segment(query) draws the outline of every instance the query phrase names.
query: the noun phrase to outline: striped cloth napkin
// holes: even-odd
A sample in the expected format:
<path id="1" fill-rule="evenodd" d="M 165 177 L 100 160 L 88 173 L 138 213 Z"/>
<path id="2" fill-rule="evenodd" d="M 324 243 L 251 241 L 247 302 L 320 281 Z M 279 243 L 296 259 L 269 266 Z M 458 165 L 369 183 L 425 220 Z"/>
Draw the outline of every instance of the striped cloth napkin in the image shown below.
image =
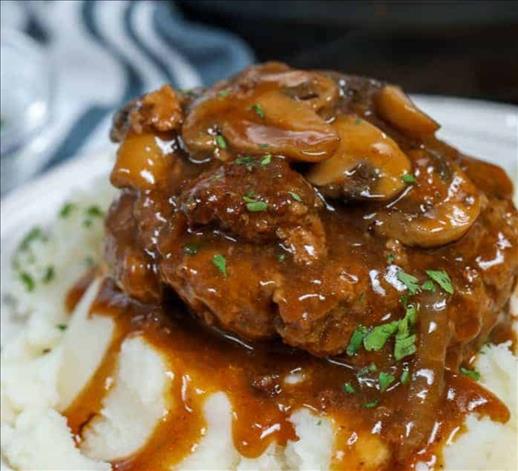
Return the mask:
<path id="1" fill-rule="evenodd" d="M 253 60 L 252 53 L 242 41 L 229 33 L 185 21 L 170 1 L 107 1 L 96 0 L 7 2 L 2 0 L 2 27 L 17 28 L 27 32 L 45 48 L 53 75 L 52 119 L 44 131 L 22 150 L 24 160 L 32 160 L 39 167 L 34 171 L 41 171 L 76 155 L 106 149 L 111 118 L 115 110 L 130 99 L 166 83 L 182 89 L 209 84 L 241 69 Z"/>

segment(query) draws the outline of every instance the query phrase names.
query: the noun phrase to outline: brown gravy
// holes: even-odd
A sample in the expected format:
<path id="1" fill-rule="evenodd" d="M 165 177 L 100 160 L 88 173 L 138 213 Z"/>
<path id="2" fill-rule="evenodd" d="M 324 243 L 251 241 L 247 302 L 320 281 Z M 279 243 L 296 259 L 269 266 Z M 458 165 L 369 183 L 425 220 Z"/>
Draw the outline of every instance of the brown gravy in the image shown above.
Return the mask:
<path id="1" fill-rule="evenodd" d="M 258 457 L 273 442 L 283 446 L 290 440 L 298 439 L 289 417 L 297 409 L 305 406 L 315 413 L 332 419 L 336 431 L 332 462 L 332 469 L 412 469 L 417 461 L 425 461 L 437 467 L 441 461 L 441 446 L 461 429 L 465 415 L 470 412 L 480 413 L 500 422 L 509 420 L 509 409 L 491 393 L 467 378 L 447 371 L 445 391 L 428 444 L 409 461 L 397 461 L 398 443 L 397 431 L 408 425 L 409 418 L 397 414 L 400 403 L 406 399 L 408 386 L 397 381 L 383 395 L 374 390 L 369 394 L 349 394 L 344 391 L 344 383 L 357 384 L 358 369 L 343 359 L 324 360 L 277 344 L 242 345 L 202 328 L 198 323 L 182 313 L 176 302 L 168 303 L 168 316 L 163 308 L 146 306 L 131 300 L 117 289 L 111 280 L 106 279 L 91 312 L 112 317 L 118 327 L 106 357 L 90 382 L 66 412 L 69 425 L 80 443 L 82 430 L 100 410 L 103 399 L 109 390 L 105 385 L 114 374 L 121 342 L 132 335 L 140 335 L 164 353 L 175 375 L 170 393 L 173 407 L 157 427 L 147 444 L 131 457 L 113 463 L 115 470 L 167 469 L 187 457 L 202 437 L 205 424 L 203 412 L 204 400 L 213 392 L 222 391 L 229 397 L 234 413 L 232 430 L 234 446 L 245 457 Z M 298 384 L 287 385 L 282 379 L 294 372 L 302 374 L 306 380 Z M 365 449 L 380 455 L 380 462 L 375 466 L 365 464 Z M 376 407 L 368 408 L 374 401 L 379 401 Z"/>

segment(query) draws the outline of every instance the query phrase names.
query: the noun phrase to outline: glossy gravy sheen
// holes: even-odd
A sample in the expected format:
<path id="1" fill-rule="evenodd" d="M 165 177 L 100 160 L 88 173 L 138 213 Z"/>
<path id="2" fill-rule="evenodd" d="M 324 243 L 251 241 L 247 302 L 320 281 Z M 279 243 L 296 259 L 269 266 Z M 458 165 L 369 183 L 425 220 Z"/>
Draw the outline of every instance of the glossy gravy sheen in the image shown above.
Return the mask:
<path id="1" fill-rule="evenodd" d="M 159 424 L 148 443 L 135 455 L 113 463 L 116 470 L 167 469 L 188 456 L 202 437 L 206 425 L 203 413 L 204 400 L 213 392 L 222 391 L 226 393 L 234 410 L 233 431 L 234 445 L 243 456 L 257 457 L 273 442 L 283 446 L 290 440 L 298 440 L 293 426 L 288 419 L 292 412 L 303 407 L 332 420 L 337 431 L 334 445 L 332 469 L 412 469 L 416 461 L 425 461 L 439 468 L 441 460 L 441 446 L 461 429 L 463 420 L 468 412 L 482 413 L 502 423 L 509 419 L 509 411 L 493 394 L 468 379 L 453 373 L 446 373 L 446 393 L 437 412 L 433 434 L 428 445 L 418 452 L 412 460 L 402 463 L 393 459 L 397 453 L 397 437 L 393 436 L 394 431 L 409 425 L 408 418 L 390 414 L 407 396 L 408 385 L 394 383 L 385 394 L 349 394 L 343 391 L 343 384 L 356 382 L 358 370 L 345 359 L 318 359 L 306 353 L 274 343 L 243 346 L 235 341 L 204 329 L 182 312 L 183 308 L 172 301 L 166 307 L 146 306 L 131 300 L 117 289 L 111 280 L 106 279 L 91 310 L 91 314 L 111 316 L 118 327 L 108 352 L 93 378 L 66 412 L 69 424 L 79 444 L 82 430 L 100 410 L 103 399 L 110 389 L 105 386 L 114 375 L 117 363 L 116 358 L 123 340 L 133 335 L 140 335 L 165 354 L 174 377 L 170 391 L 173 407 Z M 304 380 L 298 384 L 286 384 L 283 379 L 292 374 L 302 375 Z M 379 405 L 371 409 L 365 407 L 369 402 L 381 398 Z"/>

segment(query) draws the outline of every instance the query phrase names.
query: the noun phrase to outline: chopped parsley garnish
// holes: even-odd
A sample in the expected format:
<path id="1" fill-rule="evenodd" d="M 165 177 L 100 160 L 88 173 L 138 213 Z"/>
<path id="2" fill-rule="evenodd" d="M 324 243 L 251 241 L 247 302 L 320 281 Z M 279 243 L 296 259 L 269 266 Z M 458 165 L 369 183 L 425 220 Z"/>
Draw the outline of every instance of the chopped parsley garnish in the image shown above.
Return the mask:
<path id="1" fill-rule="evenodd" d="M 87 267 L 91 267 L 95 265 L 95 261 L 93 257 L 91 256 L 86 256 L 83 261 L 83 262 Z"/>
<path id="2" fill-rule="evenodd" d="M 71 202 L 66 202 L 61 208 L 59 212 L 59 217 L 63 218 L 67 218 L 72 212 L 76 207 L 76 204 L 75 204 Z"/>
<path id="3" fill-rule="evenodd" d="M 21 272 L 19 276 L 21 281 L 24 285 L 26 290 L 30 292 L 34 290 L 35 286 L 35 284 L 34 280 L 32 276 L 25 272 Z"/>
<path id="4" fill-rule="evenodd" d="M 355 125 L 358 125 L 362 123 L 362 119 L 358 117 L 357 117 L 354 122 Z"/>
<path id="5" fill-rule="evenodd" d="M 284 253 L 282 253 L 277 256 L 277 260 L 280 262 L 284 262 L 286 258 L 286 254 Z"/>
<path id="6" fill-rule="evenodd" d="M 46 237 L 41 227 L 37 226 L 33 228 L 32 228 L 26 235 L 21 242 L 19 246 L 20 250 L 27 250 L 31 244 L 34 240 L 40 239 L 45 242 L 46 238 Z"/>
<path id="7" fill-rule="evenodd" d="M 426 274 L 443 289 L 446 293 L 450 294 L 454 294 L 454 289 L 453 284 L 448 274 L 445 270 L 426 270 Z"/>
<path id="8" fill-rule="evenodd" d="M 297 193 L 290 191 L 288 192 L 292 199 L 298 202 L 302 202 L 302 199 Z"/>
<path id="9" fill-rule="evenodd" d="M 252 110 L 262 119 L 264 119 L 265 115 L 263 107 L 259 104 L 258 103 L 254 103 L 251 107 Z"/>
<path id="10" fill-rule="evenodd" d="M 388 264 L 392 264 L 395 260 L 395 255 L 393 253 L 389 253 L 387 256 L 387 260 L 386 258 Z"/>
<path id="11" fill-rule="evenodd" d="M 230 89 L 229 88 L 221 90 L 217 93 L 218 97 L 224 98 L 228 96 L 230 93 Z"/>
<path id="12" fill-rule="evenodd" d="M 408 368 L 409 367 L 404 367 L 400 377 L 400 380 L 402 384 L 406 384 L 409 382 L 410 378 L 410 372 Z"/>
<path id="13" fill-rule="evenodd" d="M 246 203 L 246 207 L 248 211 L 253 212 L 259 212 L 266 211 L 268 207 L 268 203 L 261 201 L 256 201 L 252 202 Z"/>
<path id="14" fill-rule="evenodd" d="M 398 361 L 407 356 L 414 354 L 416 351 L 416 335 L 404 335 L 396 334 L 395 341 L 394 352 L 394 356 L 397 362 Z"/>
<path id="15" fill-rule="evenodd" d="M 235 162 L 238 165 L 245 165 L 249 166 L 253 164 L 255 161 L 255 159 L 251 156 L 241 156 L 236 159 Z"/>
<path id="16" fill-rule="evenodd" d="M 266 143 L 263 143 L 259 144 L 259 147 L 262 148 L 268 148 L 269 146 L 270 145 Z"/>
<path id="17" fill-rule="evenodd" d="M 426 280 L 421 286 L 422 289 L 426 291 L 435 292 L 436 290 L 436 288 L 434 282 L 431 280 Z"/>
<path id="18" fill-rule="evenodd" d="M 266 202 L 255 199 L 249 196 L 246 195 L 242 197 L 246 204 L 246 209 L 251 212 L 260 212 L 265 211 L 268 209 L 268 205 Z"/>
<path id="19" fill-rule="evenodd" d="M 89 206 L 86 210 L 86 214 L 91 217 L 102 217 L 104 213 L 103 212 L 100 207 L 96 205 L 91 205 L 93 206 Z"/>
<path id="20" fill-rule="evenodd" d="M 43 276 L 42 280 L 44 283 L 48 283 L 54 279 L 55 275 L 55 270 L 53 266 L 48 266 Z"/>
<path id="21" fill-rule="evenodd" d="M 270 154 L 266 154 L 260 161 L 260 165 L 262 166 L 266 166 L 270 164 L 272 160 L 272 155 Z"/>
<path id="22" fill-rule="evenodd" d="M 404 183 L 408 184 L 412 184 L 416 183 L 416 179 L 414 175 L 412 174 L 404 174 L 406 175 L 402 175 L 401 179 Z"/>
<path id="23" fill-rule="evenodd" d="M 395 381 L 395 377 L 391 374 L 390 373 L 380 372 L 379 377 L 379 383 L 380 391 L 382 392 L 386 391 L 391 384 Z"/>
<path id="24" fill-rule="evenodd" d="M 369 409 L 377 407 L 379 403 L 379 400 L 375 399 L 375 400 L 367 402 L 363 404 L 362 405 L 363 408 Z"/>
<path id="25" fill-rule="evenodd" d="M 67 329 L 67 325 L 65 324 L 59 324 L 56 326 L 59 330 L 64 331 Z"/>
<path id="26" fill-rule="evenodd" d="M 397 279 L 405 285 L 411 295 L 417 294 L 420 290 L 419 284 L 419 280 L 414 276 L 407 273 L 400 269 L 397 273 Z"/>
<path id="27" fill-rule="evenodd" d="M 193 243 L 189 243 L 185 245 L 184 244 L 183 250 L 186 255 L 192 256 L 197 254 L 199 249 L 199 244 Z"/>
<path id="28" fill-rule="evenodd" d="M 370 351 L 378 351 L 384 346 L 387 341 L 397 330 L 399 325 L 399 321 L 395 321 L 383 324 L 382 324 L 375 327 L 367 333 L 363 339 L 363 343 L 365 350 Z"/>
<path id="29" fill-rule="evenodd" d="M 366 327 L 359 325 L 355 330 L 351 336 L 349 343 L 347 347 L 346 352 L 348 356 L 354 356 L 358 351 L 362 344 L 364 337 L 368 334 L 368 330 Z"/>
<path id="30" fill-rule="evenodd" d="M 353 394 L 356 392 L 354 387 L 349 383 L 345 383 L 343 386 L 343 391 L 349 394 Z"/>
<path id="31" fill-rule="evenodd" d="M 465 376 L 475 381 L 478 381 L 480 378 L 480 373 L 477 371 L 473 369 L 463 368 L 465 367 L 460 367 L 460 372 Z"/>
<path id="32" fill-rule="evenodd" d="M 373 362 L 370 363 L 370 364 L 362 368 L 356 373 L 357 377 L 361 377 L 366 375 L 369 373 L 373 373 L 377 371 L 377 365 Z"/>
<path id="33" fill-rule="evenodd" d="M 224 277 L 227 277 L 227 269 L 226 260 L 224 256 L 220 254 L 217 254 L 213 256 L 212 261 L 213 265 L 222 273 Z"/>
<path id="34" fill-rule="evenodd" d="M 217 146 L 221 149 L 226 149 L 227 147 L 227 143 L 225 139 L 222 135 L 219 134 L 215 136 L 215 141 Z"/>
<path id="35" fill-rule="evenodd" d="M 416 307 L 412 305 L 407 305 L 406 310 L 405 317 L 399 321 L 398 329 L 395 337 L 394 354 L 396 361 L 398 361 L 407 356 L 414 354 L 416 351 L 416 335 L 410 333 L 410 326 L 416 323 L 417 311 Z"/>

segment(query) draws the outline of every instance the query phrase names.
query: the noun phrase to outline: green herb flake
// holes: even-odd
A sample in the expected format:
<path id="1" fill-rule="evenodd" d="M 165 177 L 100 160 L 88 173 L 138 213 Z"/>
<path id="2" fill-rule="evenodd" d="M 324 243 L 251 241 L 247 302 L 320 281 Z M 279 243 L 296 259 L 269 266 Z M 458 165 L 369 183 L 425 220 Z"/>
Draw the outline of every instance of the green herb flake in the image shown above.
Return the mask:
<path id="1" fill-rule="evenodd" d="M 270 147 L 269 144 L 265 143 L 263 143 L 259 144 L 259 147 L 262 148 L 266 148 Z"/>
<path id="2" fill-rule="evenodd" d="M 322 424 L 322 420 L 318 420 L 317 424 L 315 425 L 320 426 Z"/>
<path id="3" fill-rule="evenodd" d="M 251 202 L 246 204 L 246 207 L 249 212 L 259 212 L 266 211 L 268 207 L 268 203 L 261 201 L 254 201 L 256 202 Z"/>
<path id="4" fill-rule="evenodd" d="M 75 209 L 76 208 L 76 204 L 71 202 L 66 202 L 61 208 L 59 212 L 59 217 L 64 219 L 68 217 Z"/>
<path id="5" fill-rule="evenodd" d="M 67 325 L 65 324 L 59 324 L 56 326 L 59 330 L 64 331 L 67 329 Z"/>
<path id="6" fill-rule="evenodd" d="M 280 262 L 284 262 L 286 258 L 286 254 L 284 253 L 282 253 L 277 255 L 277 260 Z"/>
<path id="7" fill-rule="evenodd" d="M 402 359 L 415 353 L 416 351 L 416 335 L 415 334 L 411 335 L 405 336 L 396 335 L 394 349 L 394 356 L 397 362 Z"/>
<path id="8" fill-rule="evenodd" d="M 215 141 L 217 146 L 221 149 L 226 149 L 227 147 L 227 143 L 225 139 L 222 135 L 219 134 L 215 136 Z"/>
<path id="9" fill-rule="evenodd" d="M 419 280 L 414 276 L 407 273 L 400 269 L 397 273 L 397 279 L 405 285 L 411 295 L 415 295 L 420 291 Z"/>
<path id="10" fill-rule="evenodd" d="M 87 256 L 83 259 L 83 263 L 88 267 L 91 267 L 95 265 L 95 261 L 93 257 L 91 256 Z"/>
<path id="11" fill-rule="evenodd" d="M 387 256 L 387 260 L 386 258 L 388 264 L 393 264 L 393 263 L 395 260 L 395 255 L 393 253 L 389 253 Z"/>
<path id="12" fill-rule="evenodd" d="M 197 254 L 199 250 L 199 244 L 193 243 L 189 243 L 184 245 L 183 250 L 186 255 L 193 256 Z"/>
<path id="13" fill-rule="evenodd" d="M 252 156 L 241 156 L 236 159 L 235 162 L 237 165 L 241 165 L 250 166 L 254 164 L 255 160 Z"/>
<path id="14" fill-rule="evenodd" d="M 35 287 L 35 283 L 33 277 L 26 272 L 21 272 L 19 276 L 22 283 L 24 284 L 25 288 L 28 292 L 32 292 L 33 291 Z"/>
<path id="15" fill-rule="evenodd" d="M 242 198 L 243 200 L 246 204 L 246 209 L 250 212 L 260 212 L 265 211 L 268 209 L 268 205 L 266 202 L 258 200 L 250 196 L 246 195 L 245 194 Z"/>
<path id="16" fill-rule="evenodd" d="M 432 293 L 436 291 L 436 288 L 434 282 L 431 280 L 426 280 L 421 286 L 421 287 L 423 290 L 432 292 Z"/>
<path id="17" fill-rule="evenodd" d="M 401 176 L 401 179 L 404 183 L 409 184 L 414 184 L 416 183 L 416 179 L 414 175 L 412 174 L 406 174 Z"/>
<path id="18" fill-rule="evenodd" d="M 386 391 L 391 384 L 395 381 L 395 376 L 389 373 L 384 372 L 380 372 L 378 380 L 380 389 L 381 393 L 382 392 Z"/>
<path id="19" fill-rule="evenodd" d="M 48 266 L 42 278 L 42 280 L 44 283 L 48 283 L 52 281 L 55 277 L 55 270 L 54 266 Z"/>
<path id="20" fill-rule="evenodd" d="M 370 351 L 378 351 L 383 348 L 388 339 L 397 331 L 399 324 L 399 320 L 379 325 L 373 328 L 367 333 L 363 339 L 363 343 L 365 350 Z"/>
<path id="21" fill-rule="evenodd" d="M 221 98 L 225 98 L 229 96 L 230 92 L 230 89 L 228 88 L 221 90 L 217 93 L 217 96 Z"/>
<path id="22" fill-rule="evenodd" d="M 379 403 L 379 400 L 375 399 L 375 400 L 367 402 L 363 404 L 362 405 L 363 408 L 370 409 L 377 407 Z"/>
<path id="23" fill-rule="evenodd" d="M 266 154 L 265 157 L 264 155 L 260 161 L 260 165 L 263 166 L 267 166 L 271 163 L 272 159 L 272 155 L 270 154 Z"/>
<path id="24" fill-rule="evenodd" d="M 355 330 L 351 336 L 349 343 L 347 347 L 346 352 L 348 356 L 354 356 L 358 351 L 362 344 L 364 337 L 368 334 L 368 330 L 366 327 L 359 325 Z"/>
<path id="25" fill-rule="evenodd" d="M 454 293 L 454 289 L 453 284 L 448 274 L 445 270 L 426 270 L 426 274 L 434 281 L 447 293 L 451 295 Z"/>
<path id="26" fill-rule="evenodd" d="M 252 110 L 262 119 L 264 119 L 265 115 L 263 107 L 259 104 L 258 103 L 254 103 L 251 107 Z"/>
<path id="27" fill-rule="evenodd" d="M 39 240 L 45 241 L 46 237 L 41 227 L 37 226 L 29 231 L 22 240 L 19 246 L 19 250 L 27 250 L 34 240 L 41 239 Z"/>
<path id="28" fill-rule="evenodd" d="M 86 214 L 91 217 L 101 217 L 105 214 L 104 213 L 100 207 L 96 205 L 91 205 L 93 206 L 89 206 L 86 210 Z"/>
<path id="29" fill-rule="evenodd" d="M 226 260 L 224 256 L 220 254 L 217 254 L 213 256 L 212 261 L 213 265 L 219 270 L 224 277 L 227 277 L 228 273 L 227 272 L 227 267 Z"/>
<path id="30" fill-rule="evenodd" d="M 479 381 L 480 379 L 480 373 L 477 371 L 473 369 L 463 368 L 465 367 L 460 367 L 460 373 L 469 378 L 475 381 Z"/>
<path id="31" fill-rule="evenodd" d="M 369 373 L 373 373 L 377 372 L 378 369 L 377 366 L 374 362 L 371 362 L 370 364 L 360 369 L 356 374 L 357 377 L 362 377 L 368 374 Z"/>
<path id="32" fill-rule="evenodd" d="M 349 383 L 345 383 L 343 386 L 343 391 L 349 394 L 353 394 L 356 392 L 354 387 Z"/>
<path id="33" fill-rule="evenodd" d="M 357 117 L 354 122 L 355 125 L 358 125 L 362 123 L 362 119 L 358 117 Z"/>
<path id="34" fill-rule="evenodd" d="M 410 333 L 410 326 L 415 324 L 417 317 L 417 308 L 413 305 L 407 305 L 406 310 L 405 317 L 399 321 L 398 329 L 395 337 L 394 352 L 394 356 L 397 362 L 398 361 L 407 356 L 414 354 L 416 351 L 416 335 Z"/>
<path id="35" fill-rule="evenodd" d="M 302 199 L 297 193 L 290 191 L 288 192 L 292 199 L 298 202 L 302 203 Z"/>
<path id="36" fill-rule="evenodd" d="M 403 368 L 400 378 L 400 380 L 402 384 L 406 384 L 409 382 L 410 378 L 410 372 L 407 366 L 406 368 Z"/>

